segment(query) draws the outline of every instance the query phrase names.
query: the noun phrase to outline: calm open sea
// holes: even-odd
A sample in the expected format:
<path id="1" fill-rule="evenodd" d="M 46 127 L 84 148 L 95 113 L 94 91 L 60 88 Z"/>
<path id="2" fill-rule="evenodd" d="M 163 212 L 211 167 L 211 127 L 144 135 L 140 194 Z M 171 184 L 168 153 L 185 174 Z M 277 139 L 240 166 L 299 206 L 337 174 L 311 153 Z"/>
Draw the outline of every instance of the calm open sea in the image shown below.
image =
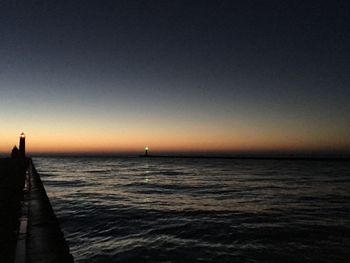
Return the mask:
<path id="1" fill-rule="evenodd" d="M 350 163 L 343 161 L 229 160 L 231 159 L 178 159 L 112 158 L 73 157 L 69 158 L 34 158 L 35 165 L 42 178 L 47 192 L 76 262 L 271 262 L 350 262 Z"/>

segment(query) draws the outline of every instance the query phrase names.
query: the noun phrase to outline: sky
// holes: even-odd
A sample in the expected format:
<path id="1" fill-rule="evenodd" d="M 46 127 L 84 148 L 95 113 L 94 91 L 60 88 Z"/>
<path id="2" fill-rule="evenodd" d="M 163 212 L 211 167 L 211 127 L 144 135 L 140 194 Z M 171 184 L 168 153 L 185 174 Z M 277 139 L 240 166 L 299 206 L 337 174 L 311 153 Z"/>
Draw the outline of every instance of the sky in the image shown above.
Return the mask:
<path id="1" fill-rule="evenodd" d="M 13 0 L 0 2 L 0 152 L 7 153 L 18 141 L 19 134 L 23 131 L 27 137 L 27 148 L 30 153 L 130 153 L 142 152 L 147 145 L 153 153 L 170 152 L 225 153 L 275 152 L 303 152 L 350 153 L 350 20 L 349 15 L 350 5 L 349 1 L 210 1 L 130 0 L 70 1 Z"/>

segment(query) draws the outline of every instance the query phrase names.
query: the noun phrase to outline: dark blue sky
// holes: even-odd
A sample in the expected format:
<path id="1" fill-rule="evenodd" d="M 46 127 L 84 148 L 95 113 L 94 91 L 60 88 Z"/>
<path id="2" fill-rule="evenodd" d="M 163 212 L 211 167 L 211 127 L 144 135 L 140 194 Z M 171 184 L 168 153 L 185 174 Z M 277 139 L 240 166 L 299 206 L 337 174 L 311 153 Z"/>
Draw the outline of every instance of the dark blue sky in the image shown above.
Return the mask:
<path id="1" fill-rule="evenodd" d="M 148 136 L 138 138 L 140 144 L 155 140 L 152 135 L 165 139 L 158 148 L 180 150 L 188 140 L 193 142 L 188 148 L 207 150 L 253 149 L 253 142 L 257 143 L 257 149 L 270 148 L 313 149 L 349 148 L 350 116 L 350 60 L 349 3 L 345 1 L 3 1 L 0 5 L 0 88 L 1 110 L 4 118 L 9 118 L 8 133 L 23 129 L 33 134 L 41 134 L 37 130 L 60 134 L 74 134 L 83 129 L 88 133 L 86 140 L 96 140 L 106 132 L 120 136 L 120 129 L 134 135 L 135 129 L 150 131 Z M 179 136 L 178 148 L 167 143 L 173 136 Z M 90 128 L 103 127 L 90 135 Z M 285 141 L 298 140 L 294 147 Z M 26 122 L 17 122 L 24 113 Z M 196 143 L 195 136 L 204 136 Z M 46 130 L 50 126 L 56 130 Z M 226 138 L 222 142 L 217 137 Z"/>

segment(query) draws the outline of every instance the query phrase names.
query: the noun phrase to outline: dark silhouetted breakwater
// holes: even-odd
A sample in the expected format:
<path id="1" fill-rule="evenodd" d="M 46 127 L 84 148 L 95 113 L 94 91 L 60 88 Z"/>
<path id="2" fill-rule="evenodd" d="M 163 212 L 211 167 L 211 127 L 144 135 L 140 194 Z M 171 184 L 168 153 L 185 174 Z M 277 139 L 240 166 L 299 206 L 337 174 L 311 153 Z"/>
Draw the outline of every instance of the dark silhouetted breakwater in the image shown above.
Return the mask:
<path id="1" fill-rule="evenodd" d="M 269 156 L 259 155 L 246 155 L 239 156 L 241 155 L 233 156 L 211 155 L 155 155 L 146 154 L 142 155 L 139 155 L 139 157 L 144 158 L 165 158 L 198 159 L 222 159 L 245 160 L 275 160 L 298 161 L 298 160 L 305 161 L 309 161 L 307 160 L 314 161 L 350 161 L 350 157 L 348 155 L 332 156 L 318 156 L 310 155 L 312 156 L 295 155 L 297 156 L 291 155 L 280 155 L 272 156 L 274 155 Z"/>
<path id="2" fill-rule="evenodd" d="M 0 262 L 13 262 L 17 263 L 32 262 L 73 262 L 73 258 L 69 252 L 69 248 L 65 240 L 39 175 L 36 171 L 31 159 L 27 158 L 8 158 L 4 159 L 0 159 L 0 242 Z"/>
<path id="3" fill-rule="evenodd" d="M 14 262 L 16 242 L 17 237 L 16 233 L 18 226 L 18 219 L 20 214 L 21 202 L 23 195 L 24 177 L 25 179 L 25 166 L 24 161 L 20 159 L 2 158 L 0 161 L 0 262 Z"/>

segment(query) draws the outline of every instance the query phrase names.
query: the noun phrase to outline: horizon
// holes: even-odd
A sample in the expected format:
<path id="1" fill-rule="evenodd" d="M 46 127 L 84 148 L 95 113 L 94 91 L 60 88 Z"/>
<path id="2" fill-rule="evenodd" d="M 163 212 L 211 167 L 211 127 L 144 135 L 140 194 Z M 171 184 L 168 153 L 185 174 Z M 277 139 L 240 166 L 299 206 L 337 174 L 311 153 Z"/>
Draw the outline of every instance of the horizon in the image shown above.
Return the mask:
<path id="1" fill-rule="evenodd" d="M 298 157 L 314 158 L 341 157 L 350 158 L 350 151 L 346 149 L 345 150 L 337 149 L 297 149 L 293 150 L 289 149 L 262 149 L 258 150 L 254 149 L 242 150 L 198 150 L 188 149 L 190 150 L 176 149 L 171 150 L 154 148 L 147 146 L 141 147 L 139 149 L 131 150 L 111 150 L 107 151 L 95 150 L 81 150 L 81 149 L 74 151 L 34 151 L 30 149 L 30 142 L 28 147 L 28 141 L 26 136 L 26 152 L 28 157 L 65 157 L 63 156 L 72 157 L 90 157 L 123 157 L 127 156 L 132 157 L 143 155 L 146 147 L 149 155 L 160 156 L 183 156 L 224 157 L 293 157 L 300 158 Z M 10 155 L 12 148 L 7 151 L 0 151 L 0 156 L 5 157 Z M 15 143 L 13 147 L 19 147 L 19 143 Z"/>
<path id="2" fill-rule="evenodd" d="M 80 1 L 56 3 L 40 1 L 12 2 L 2 4 L 0 30 L 3 39 L 0 44 L 0 110 L 3 122 L 0 131 L 0 153 L 8 153 L 16 143 L 22 130 L 27 136 L 27 149 L 30 154 L 118 154 L 129 153 L 140 154 L 145 146 L 149 146 L 153 153 L 243 154 L 260 153 L 301 154 L 350 154 L 350 97 L 349 60 L 345 59 L 349 53 L 350 35 L 346 25 L 350 24 L 346 1 L 318 2 L 259 2 L 203 1 L 199 4 L 191 1 L 135 1 L 127 3 L 122 1 Z"/>

